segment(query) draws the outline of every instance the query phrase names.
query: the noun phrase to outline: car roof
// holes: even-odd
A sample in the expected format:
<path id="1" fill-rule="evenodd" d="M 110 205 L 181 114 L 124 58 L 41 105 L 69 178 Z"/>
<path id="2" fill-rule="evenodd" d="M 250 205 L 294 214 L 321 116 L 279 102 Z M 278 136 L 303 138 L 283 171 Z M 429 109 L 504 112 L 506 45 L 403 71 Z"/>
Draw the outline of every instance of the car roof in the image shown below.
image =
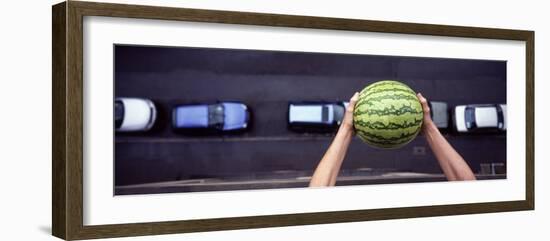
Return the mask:
<path id="1" fill-rule="evenodd" d="M 175 112 L 176 126 L 181 127 L 193 128 L 196 127 L 208 127 L 208 105 L 184 105 L 176 107 Z"/>
<path id="2" fill-rule="evenodd" d="M 484 107 L 476 107 L 475 109 L 475 113 L 476 125 L 481 128 L 486 127 L 494 127 L 498 126 L 498 116 L 496 107 L 492 106 L 488 106 Z"/>
<path id="3" fill-rule="evenodd" d="M 296 122 L 325 123 L 332 123 L 334 118 L 333 113 L 334 104 L 327 103 L 325 104 L 289 104 L 289 122 L 292 123 Z M 328 115 L 326 121 L 323 121 L 323 107 L 328 107 Z"/>

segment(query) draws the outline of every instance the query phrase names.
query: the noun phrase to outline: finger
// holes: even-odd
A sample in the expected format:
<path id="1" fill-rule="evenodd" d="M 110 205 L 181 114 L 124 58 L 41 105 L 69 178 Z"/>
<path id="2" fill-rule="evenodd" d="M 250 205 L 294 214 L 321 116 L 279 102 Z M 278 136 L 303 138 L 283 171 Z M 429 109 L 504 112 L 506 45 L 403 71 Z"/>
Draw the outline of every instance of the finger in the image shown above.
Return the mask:
<path id="1" fill-rule="evenodd" d="M 423 107 L 428 107 L 428 103 L 426 98 L 424 97 L 423 97 L 421 93 L 418 93 L 417 96 Z"/>
<path id="2" fill-rule="evenodd" d="M 353 112 L 354 109 L 357 102 L 359 98 L 359 94 L 356 92 L 351 98 L 347 107 L 347 111 L 349 112 Z"/>
<path id="3" fill-rule="evenodd" d="M 417 96 L 419 99 L 419 100 L 421 103 L 423 110 L 425 113 L 429 113 L 430 111 L 430 110 L 429 106 L 425 97 L 423 97 L 421 93 L 418 93 Z"/>
<path id="4" fill-rule="evenodd" d="M 354 104 L 358 101 L 359 97 L 359 93 L 357 92 L 356 91 L 350 100 L 350 104 Z"/>
<path id="5" fill-rule="evenodd" d="M 427 103 L 427 101 L 425 97 L 423 97 L 421 93 L 418 93 L 417 96 L 419 100 L 423 105 Z"/>

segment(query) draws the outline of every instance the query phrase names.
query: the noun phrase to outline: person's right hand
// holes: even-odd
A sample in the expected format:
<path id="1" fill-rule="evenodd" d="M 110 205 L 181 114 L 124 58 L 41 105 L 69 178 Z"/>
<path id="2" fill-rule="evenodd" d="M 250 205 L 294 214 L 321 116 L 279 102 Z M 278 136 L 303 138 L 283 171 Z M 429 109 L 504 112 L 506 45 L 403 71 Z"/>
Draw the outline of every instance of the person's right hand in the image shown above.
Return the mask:
<path id="1" fill-rule="evenodd" d="M 440 132 L 436 125 L 433 122 L 430 113 L 430 108 L 426 99 L 419 92 L 417 96 L 423 108 L 423 121 L 422 130 L 431 149 L 445 175 L 449 181 L 464 180 L 476 180 L 474 173 L 463 158 L 451 145 Z"/>

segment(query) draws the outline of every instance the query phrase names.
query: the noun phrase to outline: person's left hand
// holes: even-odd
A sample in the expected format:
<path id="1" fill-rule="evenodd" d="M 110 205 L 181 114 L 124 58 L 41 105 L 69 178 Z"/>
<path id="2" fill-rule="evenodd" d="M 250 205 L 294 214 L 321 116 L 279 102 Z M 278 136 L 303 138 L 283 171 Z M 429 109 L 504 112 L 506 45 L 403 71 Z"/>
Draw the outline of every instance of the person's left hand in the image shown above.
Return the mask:
<path id="1" fill-rule="evenodd" d="M 417 96 L 422 106 L 423 112 L 423 127 L 424 129 L 433 123 L 432 120 L 430 113 L 430 107 L 429 107 L 427 99 L 424 97 L 423 97 L 421 93 L 418 93 Z"/>
<path id="2" fill-rule="evenodd" d="M 346 110 L 341 126 L 341 128 L 345 128 L 344 129 L 353 131 L 354 129 L 353 118 L 353 114 L 355 106 L 359 98 L 359 94 L 357 91 L 352 97 L 349 102 L 348 107 L 347 105 Z"/>

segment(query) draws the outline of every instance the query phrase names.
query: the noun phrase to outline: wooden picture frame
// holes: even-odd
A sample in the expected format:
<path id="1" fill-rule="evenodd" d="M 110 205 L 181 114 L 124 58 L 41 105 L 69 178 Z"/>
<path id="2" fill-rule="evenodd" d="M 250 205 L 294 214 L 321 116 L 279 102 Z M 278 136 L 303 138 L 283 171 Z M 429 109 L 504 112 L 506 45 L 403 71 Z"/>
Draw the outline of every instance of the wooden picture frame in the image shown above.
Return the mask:
<path id="1" fill-rule="evenodd" d="M 483 28 L 349 19 L 221 11 L 87 2 L 68 1 L 52 6 L 52 25 L 53 29 L 52 52 L 53 107 L 52 188 L 52 232 L 54 236 L 69 240 L 194 232 L 316 224 L 422 217 L 527 210 L 534 210 L 534 35 L 533 31 Z M 466 204 L 411 207 L 274 215 L 144 223 L 100 225 L 88 226 L 83 223 L 83 21 L 83 16 L 99 16 L 218 23 L 323 29 L 440 36 L 523 41 L 526 43 L 525 55 L 526 65 L 526 157 L 525 200 Z"/>

